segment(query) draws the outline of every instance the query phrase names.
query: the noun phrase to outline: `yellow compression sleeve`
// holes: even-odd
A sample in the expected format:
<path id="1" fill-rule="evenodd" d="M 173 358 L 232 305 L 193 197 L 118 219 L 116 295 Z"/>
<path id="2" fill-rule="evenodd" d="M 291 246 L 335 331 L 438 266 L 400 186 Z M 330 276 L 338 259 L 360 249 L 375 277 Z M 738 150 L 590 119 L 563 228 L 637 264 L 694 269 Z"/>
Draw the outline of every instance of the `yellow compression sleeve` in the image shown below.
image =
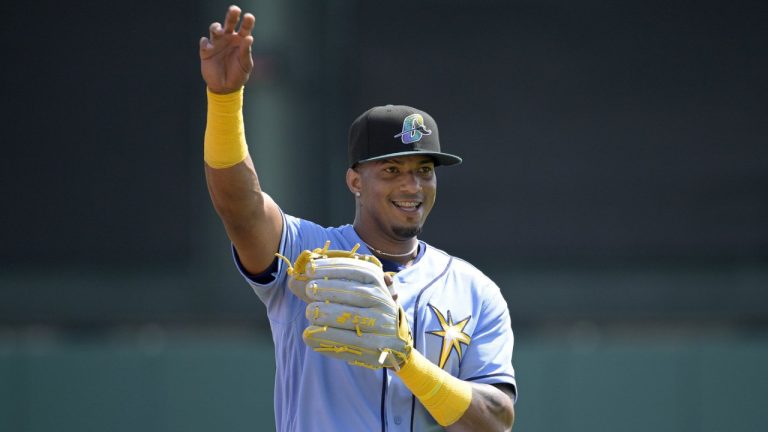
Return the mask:
<path id="1" fill-rule="evenodd" d="M 208 107 L 204 146 L 204 159 L 211 168 L 228 168 L 246 159 L 248 152 L 245 136 L 242 110 L 243 100 L 243 87 L 240 90 L 229 94 L 217 94 L 207 90 Z"/>
<path id="2" fill-rule="evenodd" d="M 405 363 L 397 373 L 405 385 L 419 400 L 441 426 L 448 426 L 459 420 L 469 407 L 472 397 L 472 391 L 471 384 L 455 377 L 431 362 L 420 353 L 414 349 Z"/>

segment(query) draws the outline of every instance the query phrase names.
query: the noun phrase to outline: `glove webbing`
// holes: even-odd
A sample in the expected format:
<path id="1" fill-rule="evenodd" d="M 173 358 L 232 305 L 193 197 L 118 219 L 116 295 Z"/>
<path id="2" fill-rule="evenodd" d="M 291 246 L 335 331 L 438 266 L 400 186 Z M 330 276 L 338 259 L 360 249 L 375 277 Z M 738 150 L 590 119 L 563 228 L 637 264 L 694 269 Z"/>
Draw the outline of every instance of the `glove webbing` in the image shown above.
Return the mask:
<path id="1" fill-rule="evenodd" d="M 274 255 L 286 262 L 288 266 L 287 274 L 297 280 L 309 280 L 306 271 L 307 264 L 312 263 L 315 259 L 332 258 L 345 258 L 360 259 L 374 264 L 380 267 L 383 267 L 382 263 L 373 255 L 365 255 L 356 253 L 360 246 L 358 242 L 350 251 L 342 250 L 329 250 L 330 244 L 330 240 L 326 240 L 323 248 L 315 248 L 313 251 L 305 250 L 297 257 L 296 262 L 292 264 L 288 258 L 278 253 Z"/>

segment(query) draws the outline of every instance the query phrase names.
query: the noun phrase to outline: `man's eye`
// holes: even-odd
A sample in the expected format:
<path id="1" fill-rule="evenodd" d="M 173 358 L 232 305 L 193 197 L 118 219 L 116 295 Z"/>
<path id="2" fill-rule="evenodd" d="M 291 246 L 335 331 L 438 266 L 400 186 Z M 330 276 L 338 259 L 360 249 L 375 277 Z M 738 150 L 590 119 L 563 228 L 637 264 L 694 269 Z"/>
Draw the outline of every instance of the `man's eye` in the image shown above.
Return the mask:
<path id="1" fill-rule="evenodd" d="M 428 166 L 424 166 L 426 167 L 421 167 L 419 171 L 422 174 L 430 174 L 433 172 L 433 168 Z"/>
<path id="2" fill-rule="evenodd" d="M 386 169 L 385 167 L 385 172 L 392 174 L 394 174 L 398 173 L 398 169 L 395 167 L 387 167 Z"/>

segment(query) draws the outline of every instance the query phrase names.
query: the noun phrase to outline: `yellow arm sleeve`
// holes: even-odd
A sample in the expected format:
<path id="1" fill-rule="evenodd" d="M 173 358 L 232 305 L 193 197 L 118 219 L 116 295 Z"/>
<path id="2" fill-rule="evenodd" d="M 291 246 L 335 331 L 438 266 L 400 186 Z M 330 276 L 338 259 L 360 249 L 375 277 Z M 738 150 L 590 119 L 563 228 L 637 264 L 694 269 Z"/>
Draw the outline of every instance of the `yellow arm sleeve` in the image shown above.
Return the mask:
<path id="1" fill-rule="evenodd" d="M 400 370 L 396 372 L 406 386 L 419 400 L 436 421 L 442 426 L 448 426 L 459 420 L 470 406 L 472 395 L 471 384 L 455 377 L 428 360 L 416 350 L 412 350 L 408 359 Z"/>
<path id="2" fill-rule="evenodd" d="M 204 146 L 204 159 L 211 168 L 228 168 L 246 159 L 248 152 L 245 136 L 242 110 L 243 100 L 243 87 L 239 91 L 227 94 L 216 94 L 207 89 L 208 107 Z"/>

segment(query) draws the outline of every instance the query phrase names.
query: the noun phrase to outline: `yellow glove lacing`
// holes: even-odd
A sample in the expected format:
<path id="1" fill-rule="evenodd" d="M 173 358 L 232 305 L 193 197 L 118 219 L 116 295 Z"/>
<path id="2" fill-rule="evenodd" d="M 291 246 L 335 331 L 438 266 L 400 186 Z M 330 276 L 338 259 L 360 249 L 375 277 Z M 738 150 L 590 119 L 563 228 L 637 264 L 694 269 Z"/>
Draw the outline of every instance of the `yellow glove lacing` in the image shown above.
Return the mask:
<path id="1" fill-rule="evenodd" d="M 359 242 L 350 250 L 329 250 L 331 240 L 325 241 L 324 248 L 317 248 L 311 251 L 305 249 L 297 258 L 293 265 L 288 258 L 278 253 L 274 255 L 286 262 L 288 266 L 287 274 L 297 280 L 309 280 L 307 273 L 307 265 L 311 263 L 310 268 L 315 269 L 313 261 L 317 259 L 330 258 L 349 258 L 358 259 L 372 263 L 383 269 L 382 263 L 375 256 L 356 253 L 360 246 Z"/>

